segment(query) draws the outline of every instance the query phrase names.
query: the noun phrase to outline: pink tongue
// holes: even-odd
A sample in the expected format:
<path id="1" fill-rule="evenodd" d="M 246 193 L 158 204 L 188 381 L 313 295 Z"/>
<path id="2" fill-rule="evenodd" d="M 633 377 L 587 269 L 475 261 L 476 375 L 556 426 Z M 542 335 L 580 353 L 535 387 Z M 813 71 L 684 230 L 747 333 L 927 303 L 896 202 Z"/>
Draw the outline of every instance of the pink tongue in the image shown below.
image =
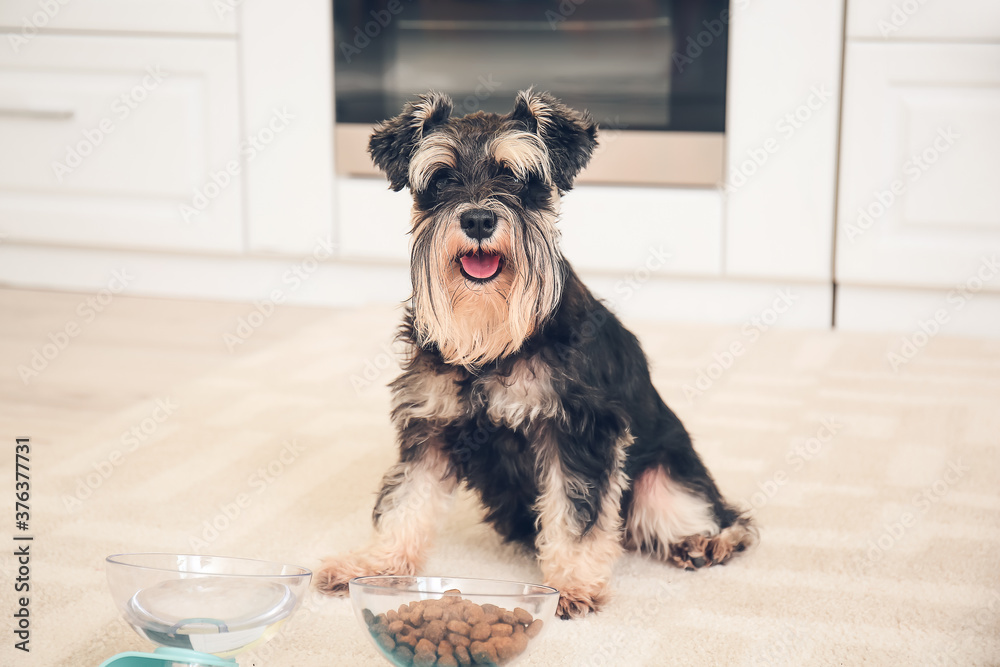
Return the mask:
<path id="1" fill-rule="evenodd" d="M 460 261 L 466 273 L 475 278 L 480 279 L 484 279 L 492 277 L 497 271 L 501 255 L 493 253 L 485 253 L 478 251 L 461 257 Z"/>

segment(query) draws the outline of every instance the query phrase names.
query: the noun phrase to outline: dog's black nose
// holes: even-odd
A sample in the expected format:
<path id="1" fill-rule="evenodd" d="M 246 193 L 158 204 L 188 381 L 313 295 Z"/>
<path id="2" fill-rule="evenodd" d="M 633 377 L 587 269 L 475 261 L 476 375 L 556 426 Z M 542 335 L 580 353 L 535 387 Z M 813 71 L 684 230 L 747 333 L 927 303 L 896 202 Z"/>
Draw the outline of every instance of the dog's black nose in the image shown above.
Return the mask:
<path id="1" fill-rule="evenodd" d="M 461 214 L 460 219 L 461 228 L 467 236 L 477 241 L 490 237 L 496 229 L 496 216 L 494 212 L 486 209 L 471 209 Z"/>

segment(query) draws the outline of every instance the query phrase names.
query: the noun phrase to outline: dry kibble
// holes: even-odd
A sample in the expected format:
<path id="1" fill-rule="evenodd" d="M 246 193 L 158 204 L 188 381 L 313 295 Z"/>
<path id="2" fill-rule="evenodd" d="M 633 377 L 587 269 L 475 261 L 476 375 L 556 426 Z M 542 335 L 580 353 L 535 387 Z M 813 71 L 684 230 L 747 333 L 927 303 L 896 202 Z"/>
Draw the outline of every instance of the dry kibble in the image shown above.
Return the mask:
<path id="1" fill-rule="evenodd" d="M 446 624 L 440 620 L 435 620 L 427 623 L 422 627 L 424 639 L 425 638 L 436 644 L 441 642 L 447 634 Z"/>
<path id="2" fill-rule="evenodd" d="M 474 605 L 466 608 L 464 615 L 464 620 L 471 626 L 475 626 L 476 624 L 484 622 L 485 616 L 480 607 Z"/>
<path id="3" fill-rule="evenodd" d="M 425 638 L 421 638 L 418 642 L 414 650 L 418 653 L 436 653 L 436 643 L 434 643 Z"/>
<path id="4" fill-rule="evenodd" d="M 458 620 L 454 620 L 447 623 L 447 629 L 453 633 L 465 636 L 468 636 L 471 629 L 468 623 Z"/>
<path id="5" fill-rule="evenodd" d="M 437 663 L 437 656 L 432 653 L 417 653 L 414 657 L 412 663 L 413 667 L 434 667 Z"/>
<path id="6" fill-rule="evenodd" d="M 414 653 L 408 646 L 397 646 L 392 654 L 397 664 L 406 665 L 412 664 Z"/>
<path id="7" fill-rule="evenodd" d="M 472 660 L 467 648 L 464 646 L 456 646 L 454 653 L 457 662 L 463 667 L 468 667 L 472 664 Z"/>
<path id="8" fill-rule="evenodd" d="M 501 623 L 496 623 L 491 626 L 491 636 L 496 637 L 509 637 L 513 632 L 513 627 L 507 624 Z"/>
<path id="9" fill-rule="evenodd" d="M 451 599 L 451 601 L 461 601 L 461 591 L 458 589 L 449 589 L 442 594 L 442 599 Z"/>
<path id="10" fill-rule="evenodd" d="M 405 667 L 470 667 L 474 665 L 505 665 L 526 650 L 530 641 L 540 634 L 544 621 L 535 618 L 526 610 L 519 607 L 511 611 L 490 604 L 480 605 L 462 598 L 459 591 L 453 590 L 445 593 L 440 600 L 422 600 L 400 605 L 399 609 L 376 615 L 369 609 L 362 610 L 362 616 L 380 649 L 392 658 L 396 664 Z"/>
<path id="11" fill-rule="evenodd" d="M 520 654 L 516 649 L 515 643 L 511 637 L 495 637 L 492 641 L 499 660 L 502 664 L 507 662 Z"/>
<path id="12" fill-rule="evenodd" d="M 395 635 L 397 643 L 402 643 L 406 644 L 414 649 L 422 637 L 422 633 L 418 630 L 406 625 L 405 624 L 401 631 Z"/>
<path id="13" fill-rule="evenodd" d="M 384 651 L 391 652 L 396 646 L 396 641 L 388 634 L 384 633 L 380 633 L 375 637 L 378 644 Z"/>
<path id="14" fill-rule="evenodd" d="M 472 658 L 476 663 L 483 664 L 494 664 L 499 660 L 494 646 L 486 642 L 472 642 L 469 651 Z"/>
<path id="15" fill-rule="evenodd" d="M 484 641 L 490 638 L 491 634 L 491 626 L 483 622 L 482 622 L 472 626 L 469 636 L 472 641 Z"/>

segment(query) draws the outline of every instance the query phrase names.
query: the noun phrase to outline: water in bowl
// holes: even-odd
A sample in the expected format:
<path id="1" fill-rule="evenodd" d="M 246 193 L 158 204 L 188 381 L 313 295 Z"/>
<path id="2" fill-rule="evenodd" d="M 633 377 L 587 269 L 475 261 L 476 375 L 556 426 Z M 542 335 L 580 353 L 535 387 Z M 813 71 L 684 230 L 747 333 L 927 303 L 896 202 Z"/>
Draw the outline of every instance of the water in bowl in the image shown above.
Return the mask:
<path id="1" fill-rule="evenodd" d="M 165 581 L 151 587 L 140 590 L 126 603 L 125 617 L 135 630 L 150 640 L 160 645 L 193 650 L 225 657 L 243 650 L 274 635 L 296 607 L 296 597 L 289 587 L 280 583 L 243 578 L 202 576 Z"/>

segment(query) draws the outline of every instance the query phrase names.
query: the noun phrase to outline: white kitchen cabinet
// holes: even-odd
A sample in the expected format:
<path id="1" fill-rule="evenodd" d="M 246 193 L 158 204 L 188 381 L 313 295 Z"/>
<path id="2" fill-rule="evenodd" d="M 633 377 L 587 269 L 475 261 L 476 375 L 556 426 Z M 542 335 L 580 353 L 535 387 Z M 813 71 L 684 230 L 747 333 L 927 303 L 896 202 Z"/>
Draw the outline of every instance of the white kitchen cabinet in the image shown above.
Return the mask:
<path id="1" fill-rule="evenodd" d="M 288 124 L 262 152 L 246 164 L 245 222 L 247 252 L 299 256 L 311 253 L 321 239 L 330 239 L 334 232 L 333 195 L 333 126 L 331 2 L 322 0 L 286 0 L 282 2 L 256 2 L 240 4 L 240 72 L 243 94 L 242 122 L 249 137 L 266 130 L 280 113 L 289 116 Z"/>
<path id="2" fill-rule="evenodd" d="M 949 289 L 976 275 L 984 261 L 1000 254 L 1000 193 L 996 186 L 1000 166 L 1000 44 L 879 43 L 857 42 L 848 45 L 845 71 L 836 256 L 836 280 L 842 285 Z M 985 282 L 981 289 L 1000 292 L 1000 276 Z"/>
<path id="3" fill-rule="evenodd" d="M 211 34 L 232 35 L 236 33 L 236 9 L 242 0 L 3 0 L 0 4 L 0 29 L 9 30 L 9 34 L 2 35 L 14 52 L 29 51 L 34 37 L 39 31 L 60 30 L 114 32 L 135 32 L 165 34 Z"/>
<path id="4" fill-rule="evenodd" d="M 841 79 L 843 0 L 772 0 L 765 2 L 738 0 L 731 3 L 733 12 L 729 58 L 726 127 L 727 163 L 725 184 L 725 243 L 723 249 L 725 274 L 734 278 L 797 280 L 831 285 L 831 262 L 836 190 L 837 134 Z"/>
<path id="5" fill-rule="evenodd" d="M 253 146 L 241 146 L 236 40 L 39 34 L 19 53 L 0 48 L 0 142 L 5 154 L 0 163 L 0 229 L 10 242 L 50 243 L 96 247 L 235 252 L 243 249 L 241 162 Z"/>
<path id="6" fill-rule="evenodd" d="M 849 0 L 847 15 L 847 39 L 867 39 L 941 41 L 996 41 L 1000 36 L 1000 2 L 992 0 L 855 0 Z"/>

